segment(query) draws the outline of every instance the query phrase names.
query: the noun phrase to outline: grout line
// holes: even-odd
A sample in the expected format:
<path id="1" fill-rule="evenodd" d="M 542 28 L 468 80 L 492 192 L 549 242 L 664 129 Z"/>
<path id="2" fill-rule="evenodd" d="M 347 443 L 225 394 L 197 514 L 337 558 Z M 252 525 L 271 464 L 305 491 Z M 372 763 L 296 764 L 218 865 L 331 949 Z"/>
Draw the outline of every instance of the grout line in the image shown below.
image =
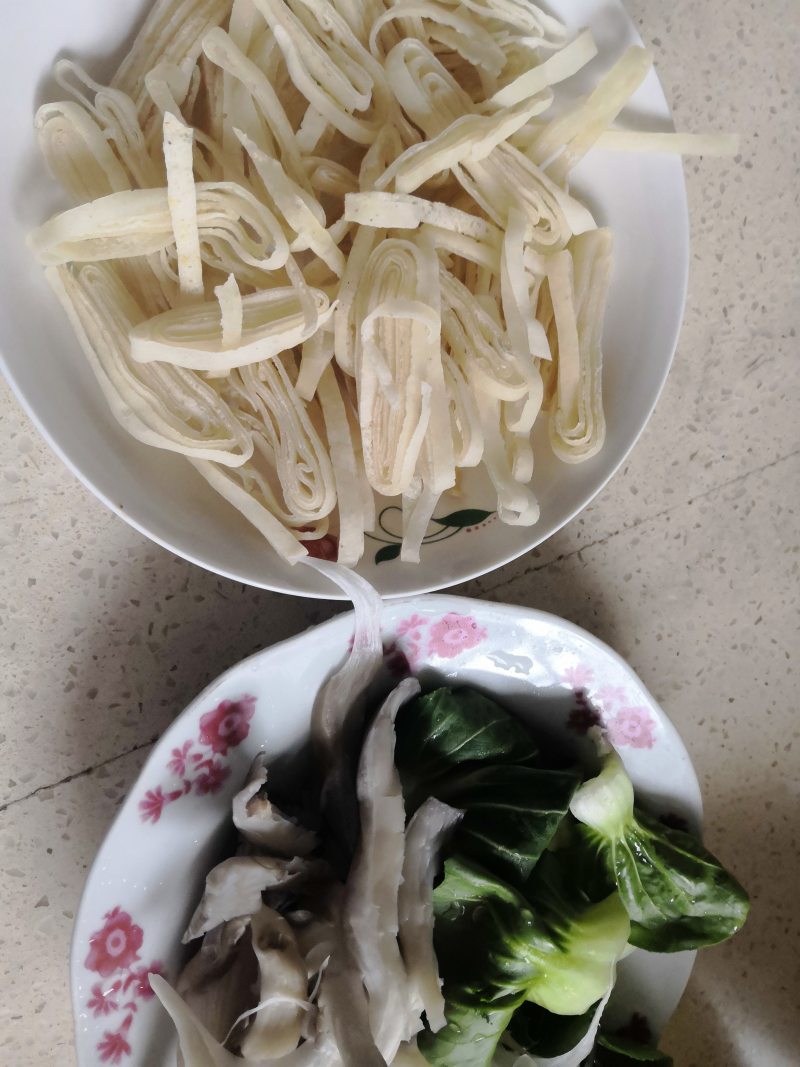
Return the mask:
<path id="1" fill-rule="evenodd" d="M 153 746 L 158 739 L 158 735 L 138 744 L 127 750 L 69 775 L 53 783 L 39 786 L 26 795 L 8 801 L 0 805 L 0 814 L 4 813 L 10 808 L 33 798 L 45 791 L 57 788 L 90 775 L 98 770 L 141 750 Z"/>
<path id="2" fill-rule="evenodd" d="M 648 523 L 662 518 L 684 506 L 692 507 L 697 501 L 703 500 L 713 495 L 791 459 L 800 454 L 800 448 L 788 453 L 747 472 L 737 475 L 730 479 L 662 510 L 635 520 L 628 525 L 624 525 L 597 539 L 586 543 L 542 563 L 531 565 L 522 571 L 493 585 L 481 586 L 481 595 L 490 594 L 506 587 L 519 579 L 547 568 L 595 547 L 605 544 L 618 535 L 633 531 Z M 563 529 L 568 529 L 569 523 Z"/>

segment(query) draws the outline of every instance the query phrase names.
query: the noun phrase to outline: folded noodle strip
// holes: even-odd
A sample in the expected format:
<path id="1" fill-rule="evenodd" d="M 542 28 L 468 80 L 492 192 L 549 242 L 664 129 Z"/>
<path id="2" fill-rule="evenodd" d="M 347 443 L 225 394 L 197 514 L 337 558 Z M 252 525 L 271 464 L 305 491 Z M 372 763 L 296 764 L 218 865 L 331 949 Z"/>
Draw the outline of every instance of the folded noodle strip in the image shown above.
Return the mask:
<path id="1" fill-rule="evenodd" d="M 377 58 L 384 58 L 380 44 L 381 32 L 387 24 L 398 19 L 413 19 L 425 20 L 424 33 L 427 38 L 445 44 L 463 57 L 468 63 L 482 68 L 492 75 L 499 76 L 505 65 L 506 59 L 503 51 L 490 32 L 483 28 L 478 22 L 462 12 L 457 12 L 443 4 L 432 2 L 412 2 L 401 0 L 375 19 L 370 30 L 369 41 L 370 52 Z"/>
<path id="2" fill-rule="evenodd" d="M 559 117 L 552 119 L 538 137 L 529 153 L 533 161 L 540 165 L 555 161 L 547 167 L 556 180 L 563 179 L 612 123 L 651 69 L 653 56 L 642 47 L 631 47 L 586 99 L 575 104 Z"/>
<path id="3" fill-rule="evenodd" d="M 131 50 L 123 61 L 112 82 L 112 86 L 133 97 L 139 111 L 140 120 L 144 123 L 152 111 L 153 105 L 146 92 L 145 77 L 159 62 L 168 61 L 179 65 L 186 60 L 193 64 L 199 57 L 203 38 L 210 29 L 221 24 L 230 13 L 233 0 L 156 0 L 139 32 Z"/>
<path id="4" fill-rule="evenodd" d="M 355 374 L 359 389 L 358 404 L 365 469 L 372 487 L 386 496 L 404 493 L 411 483 L 429 421 L 440 424 L 444 416 L 440 341 L 442 324 L 430 298 L 438 291 L 438 267 L 433 249 L 404 239 L 385 239 L 370 255 L 354 300 L 356 319 L 360 324 L 355 351 Z M 453 475 L 445 470 L 439 477 L 441 491 Z"/>
<path id="5" fill-rule="evenodd" d="M 157 187 L 163 183 L 164 168 L 162 161 L 151 156 L 147 137 L 140 121 L 135 104 L 131 97 L 120 89 L 99 84 L 76 62 L 61 58 L 54 66 L 55 81 L 94 118 L 129 176 L 130 187 Z"/>
<path id="6" fill-rule="evenodd" d="M 601 338 L 606 296 L 611 274 L 612 235 L 608 229 L 600 229 L 575 238 L 569 249 L 553 260 L 547 274 L 558 342 L 556 397 L 549 421 L 550 442 L 556 455 L 565 462 L 574 463 L 584 461 L 599 452 L 605 440 L 605 420 L 602 402 L 602 361 Z"/>
<path id="7" fill-rule="evenodd" d="M 141 367 L 131 360 L 129 334 L 141 318 L 141 311 L 112 267 L 102 264 L 92 264 L 77 268 L 49 268 L 47 276 L 68 315 L 110 408 L 121 425 L 138 441 L 197 459 L 210 460 L 229 466 L 241 466 L 254 453 L 251 436 L 222 397 L 209 385 L 191 371 L 162 364 Z"/>
<path id="8" fill-rule="evenodd" d="M 417 562 L 423 545 L 443 528 L 433 516 L 494 503 L 472 500 L 471 468 L 483 468 L 501 523 L 533 526 L 540 512 L 531 485 L 540 442 L 549 436 L 551 458 L 571 465 L 594 457 L 605 441 L 601 333 L 611 274 L 612 238 L 568 185 L 571 170 L 594 147 L 613 151 L 732 154 L 736 137 L 626 130 L 623 110 L 652 67 L 646 49 L 630 47 L 585 94 L 558 106 L 556 97 L 599 53 L 591 28 L 573 30 L 527 0 L 155 0 L 118 72 L 106 86 L 69 58 L 55 63 L 55 79 L 65 99 L 39 108 L 35 125 L 43 157 L 74 205 L 41 225 L 28 240 L 58 295 L 114 416 L 136 440 L 185 455 L 206 482 L 288 562 L 332 556 L 351 568 L 372 551 L 368 540 L 387 499 L 401 510 L 401 545 L 376 550 L 375 561 Z M 371 1062 L 378 1053 L 370 1037 L 352 1042 L 339 1022 L 325 1021 L 325 1005 L 354 999 L 359 979 L 334 972 L 321 984 L 318 1046 Z M 330 780 L 326 805 L 343 841 L 352 812 L 343 765 Z M 380 1046 L 413 1061 L 413 1034 L 382 1020 Z M 434 1016 L 438 1006 L 428 958 L 425 983 Z"/>
<path id="9" fill-rule="evenodd" d="M 288 355 L 242 368 L 231 375 L 224 393 L 242 422 L 251 429 L 256 451 L 252 464 L 252 474 L 262 487 L 262 495 L 289 525 L 298 528 L 306 524 L 323 526 L 336 501 L 334 477 L 327 449 L 315 424 L 316 405 L 305 405 L 295 389 L 296 369 L 294 358 Z M 266 471 L 258 471 L 258 457 L 268 458 L 270 462 Z M 276 476 L 276 492 L 269 476 L 272 472 Z"/>
<path id="10" fill-rule="evenodd" d="M 371 144 L 380 127 L 388 101 L 388 94 L 383 90 L 381 68 L 353 33 L 347 22 L 327 0 L 315 0 L 313 15 L 303 3 L 286 3 L 281 0 L 253 0 L 256 6 L 272 30 L 285 62 L 292 82 L 313 107 L 344 135 L 361 144 Z M 374 104 L 370 117 L 360 117 L 357 112 L 365 112 Z"/>
<path id="11" fill-rule="evenodd" d="M 62 103 L 45 104 L 37 111 L 36 126 L 40 148 L 51 172 L 64 187 L 76 203 L 84 203 L 111 193 L 130 189 L 130 181 L 122 165 L 113 151 L 100 126 L 90 113 L 78 103 L 67 101 Z"/>
<path id="12" fill-rule="evenodd" d="M 150 254 L 172 247 L 175 239 L 166 189 L 139 189 L 114 193 L 63 212 L 32 233 L 29 244 L 45 266 L 72 262 L 91 262 Z M 288 244 L 276 217 L 246 189 L 232 182 L 196 183 L 198 229 L 203 257 L 207 262 L 221 270 L 238 261 L 264 271 L 273 270 L 284 265 L 289 253 Z"/>
<path id="13" fill-rule="evenodd" d="M 311 323 L 307 322 L 304 302 L 295 287 L 276 287 L 241 297 L 241 337 L 235 345 L 226 345 L 223 338 L 224 329 L 218 301 L 179 307 L 141 323 L 131 330 L 131 353 L 136 362 L 147 363 L 157 360 L 202 371 L 221 372 L 267 360 L 304 341 L 331 317 L 333 310 L 325 293 L 317 289 L 310 290 L 314 313 Z"/>
<path id="14" fill-rule="evenodd" d="M 564 45 L 568 35 L 565 26 L 536 5 L 525 0 L 462 0 L 463 6 L 483 19 L 503 23 L 521 32 L 530 45 L 543 49 L 555 49 Z"/>
<path id="15" fill-rule="evenodd" d="M 502 235 L 499 229 L 480 217 L 443 204 L 435 203 L 409 194 L 373 191 L 362 193 L 348 193 L 345 198 L 345 217 L 348 221 L 377 228 L 415 229 L 424 224 L 436 226 L 499 246 L 502 240 Z"/>
<path id="16" fill-rule="evenodd" d="M 386 171 L 379 183 L 382 188 L 393 182 L 398 192 L 411 193 L 431 178 L 452 169 L 463 161 L 476 162 L 483 159 L 537 115 L 546 110 L 553 100 L 550 93 L 542 93 L 487 116 L 474 114 L 460 117 L 428 141 L 409 147 Z"/>

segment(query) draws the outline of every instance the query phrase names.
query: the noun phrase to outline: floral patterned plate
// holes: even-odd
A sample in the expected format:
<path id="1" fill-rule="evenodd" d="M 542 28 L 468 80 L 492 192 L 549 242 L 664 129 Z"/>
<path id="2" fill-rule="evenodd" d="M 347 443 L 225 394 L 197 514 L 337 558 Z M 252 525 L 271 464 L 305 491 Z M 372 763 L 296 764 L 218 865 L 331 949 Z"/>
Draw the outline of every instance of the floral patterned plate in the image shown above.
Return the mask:
<path id="1" fill-rule="evenodd" d="M 154 970 L 174 979 L 184 959 L 180 939 L 208 871 L 226 845 L 231 797 L 241 785 L 250 761 L 261 748 L 273 757 L 272 779 L 291 780 L 302 760 L 313 699 L 321 683 L 345 655 L 352 635 L 352 614 L 346 614 L 247 659 L 221 676 L 186 709 L 155 747 L 100 850 L 87 881 L 73 936 L 71 974 L 79 1067 L 119 1064 L 129 1067 L 161 1067 L 174 1063 L 174 1042 L 167 1021 L 151 994 L 146 975 Z M 584 630 L 539 611 L 440 595 L 385 603 L 382 619 L 386 674 L 398 677 L 410 669 L 429 685 L 440 681 L 481 686 L 542 731 L 577 749 L 591 748 L 585 733 L 596 723 L 604 724 L 621 754 L 641 800 L 665 820 L 698 829 L 701 812 L 699 785 L 686 751 L 675 730 L 625 662 Z M 648 1025 L 657 1033 L 676 1006 L 691 971 L 694 953 L 654 956 L 637 950 L 622 963 L 618 985 L 608 1010 L 616 1025 Z"/>

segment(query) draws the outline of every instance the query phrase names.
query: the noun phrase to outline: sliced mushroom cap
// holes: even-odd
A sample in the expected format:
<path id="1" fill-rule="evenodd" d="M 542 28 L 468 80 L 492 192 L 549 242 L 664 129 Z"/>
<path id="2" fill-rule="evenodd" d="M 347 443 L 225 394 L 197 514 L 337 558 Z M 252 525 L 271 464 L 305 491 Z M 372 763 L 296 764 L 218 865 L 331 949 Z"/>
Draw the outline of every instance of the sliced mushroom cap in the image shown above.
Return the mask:
<path id="1" fill-rule="evenodd" d="M 290 857 L 307 855 L 318 845 L 318 839 L 314 833 L 305 829 L 275 806 L 268 798 L 266 788 L 268 774 L 266 754 L 260 753 L 255 759 L 250 769 L 247 782 L 243 788 L 233 799 L 233 821 L 245 840 L 254 846 L 278 855 Z"/>
<path id="2" fill-rule="evenodd" d="M 408 974 L 410 992 L 415 1002 L 426 1015 L 429 1028 L 434 1032 L 445 1026 L 444 1001 L 441 991 L 441 982 L 433 941 L 434 916 L 433 903 L 433 882 L 437 871 L 442 846 L 464 814 L 434 798 L 428 798 L 415 813 L 406 828 L 403 876 L 398 896 L 399 940 Z"/>
<path id="3" fill-rule="evenodd" d="M 309 1007 L 307 1003 L 308 981 L 305 961 L 299 950 L 294 931 L 286 919 L 273 909 L 265 906 L 251 917 L 252 948 L 258 962 L 260 973 L 259 1009 L 253 1016 L 241 1045 L 242 1056 L 256 1062 L 264 1059 L 281 1057 L 293 1051 L 300 1042 L 305 1014 Z"/>
<path id="4" fill-rule="evenodd" d="M 405 679 L 386 699 L 367 733 L 358 769 L 357 792 L 360 807 L 361 837 L 346 886 L 345 925 L 349 949 L 358 968 L 369 996 L 369 1021 L 376 1046 L 389 1063 L 402 1042 L 413 1037 L 421 1027 L 420 1010 L 409 999 L 408 977 L 398 943 L 398 894 L 402 876 L 405 846 L 405 810 L 401 784 L 394 760 L 395 736 L 394 721 L 400 706 L 420 691 L 417 680 Z"/>
<path id="5" fill-rule="evenodd" d="M 287 1055 L 277 1058 L 272 1057 L 256 1060 L 244 1059 L 228 1051 L 213 1037 L 194 1012 L 189 1009 L 183 1000 L 161 976 L 152 973 L 150 980 L 152 989 L 172 1019 L 178 1034 L 182 1063 L 187 1067 L 242 1067 L 248 1063 L 256 1067 L 341 1067 L 341 1061 L 333 1041 L 328 1037 L 306 1042 Z M 367 1062 L 356 1067 L 372 1067 Z"/>
<path id="6" fill-rule="evenodd" d="M 220 1042 L 224 1041 L 231 1027 L 242 1011 L 255 1005 L 259 979 L 258 962 L 251 946 L 248 918 L 238 918 L 220 925 L 206 934 L 199 950 L 185 966 L 178 979 L 176 989 L 190 1009 L 203 1020 L 208 1031 Z"/>
<path id="7" fill-rule="evenodd" d="M 371 1033 L 368 1001 L 360 970 L 353 958 L 340 927 L 336 932 L 336 937 L 328 965 L 322 977 L 319 994 L 322 1027 L 328 1027 L 333 1035 L 341 1067 L 386 1067 L 386 1060 L 377 1048 Z"/>
<path id="8" fill-rule="evenodd" d="M 252 914 L 260 909 L 262 902 L 261 894 L 266 891 L 288 889 L 314 879 L 322 879 L 329 876 L 329 869 L 322 861 L 255 856 L 237 856 L 228 859 L 216 866 L 207 877 L 204 895 L 193 915 L 183 939 L 184 944 L 229 920 Z"/>

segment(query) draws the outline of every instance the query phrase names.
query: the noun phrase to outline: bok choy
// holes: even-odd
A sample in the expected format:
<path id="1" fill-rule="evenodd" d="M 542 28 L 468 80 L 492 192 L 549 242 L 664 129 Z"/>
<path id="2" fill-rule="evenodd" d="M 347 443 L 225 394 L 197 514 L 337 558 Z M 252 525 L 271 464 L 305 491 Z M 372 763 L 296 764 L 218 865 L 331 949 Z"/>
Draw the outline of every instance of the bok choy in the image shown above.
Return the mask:
<path id="1" fill-rule="evenodd" d="M 606 1032 L 601 1024 L 620 960 L 637 946 L 667 952 L 713 944 L 734 934 L 747 916 L 747 898 L 741 887 L 691 835 L 667 828 L 635 806 L 633 786 L 615 752 L 607 753 L 595 778 L 548 755 L 548 746 L 491 698 L 473 689 L 442 687 L 423 694 L 417 679 L 403 679 L 372 715 L 365 710 L 365 686 L 377 682 L 378 612 L 368 596 L 358 600 L 357 635 L 350 658 L 324 686 L 314 708 L 312 781 L 297 784 L 318 802 L 305 827 L 291 815 L 293 799 L 268 795 L 271 782 L 266 755 L 257 756 L 245 786 L 233 799 L 234 824 L 240 833 L 239 850 L 212 870 L 185 939 L 203 938 L 199 951 L 179 976 L 176 993 L 163 979 L 153 978 L 154 990 L 176 1023 L 186 1067 L 233 1067 L 234 1063 L 302 1067 L 614 1067 L 644 1062 L 669 1067 L 670 1060 L 651 1045 Z"/>
<path id="2" fill-rule="evenodd" d="M 732 936 L 745 922 L 749 901 L 743 888 L 691 834 L 665 826 L 634 807 L 633 787 L 617 754 L 606 755 L 602 772 L 579 788 L 571 803 L 571 812 L 582 825 L 580 831 L 588 847 L 597 849 L 612 874 L 632 923 L 631 944 L 657 952 L 677 951 L 714 945 Z"/>
<path id="3" fill-rule="evenodd" d="M 555 858 L 543 858 L 546 870 L 532 882 L 524 895 L 469 860 L 454 855 L 445 862 L 444 879 L 434 892 L 435 921 L 434 942 L 445 982 L 447 1025 L 436 1034 L 424 1035 L 419 1044 L 431 1063 L 443 1067 L 453 1064 L 483 1067 L 491 1063 L 499 1038 L 524 1000 L 531 1000 L 561 1015 L 580 1015 L 601 999 L 613 984 L 615 964 L 627 946 L 630 922 L 616 893 L 597 905 L 587 902 L 578 891 L 571 889 Z"/>

